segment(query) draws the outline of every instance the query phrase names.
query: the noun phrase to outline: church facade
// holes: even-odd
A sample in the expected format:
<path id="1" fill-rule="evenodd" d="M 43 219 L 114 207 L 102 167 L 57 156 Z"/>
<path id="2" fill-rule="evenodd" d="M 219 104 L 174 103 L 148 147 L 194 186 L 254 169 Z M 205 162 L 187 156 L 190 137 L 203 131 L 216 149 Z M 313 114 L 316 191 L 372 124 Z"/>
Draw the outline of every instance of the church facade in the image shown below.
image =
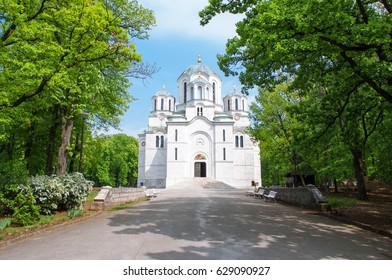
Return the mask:
<path id="1" fill-rule="evenodd" d="M 196 177 L 204 177 L 223 182 L 237 188 L 249 187 L 252 181 L 261 182 L 260 160 L 258 144 L 251 140 L 247 132 L 247 128 L 250 124 L 247 97 L 235 89 L 222 98 L 222 82 L 219 76 L 209 67 L 202 64 L 199 57 L 198 63 L 187 68 L 177 79 L 178 92 L 177 99 L 164 88 L 152 97 L 152 110 L 148 118 L 148 125 L 145 131 L 139 137 L 138 187 L 144 186 L 148 187 L 167 188 Z"/>

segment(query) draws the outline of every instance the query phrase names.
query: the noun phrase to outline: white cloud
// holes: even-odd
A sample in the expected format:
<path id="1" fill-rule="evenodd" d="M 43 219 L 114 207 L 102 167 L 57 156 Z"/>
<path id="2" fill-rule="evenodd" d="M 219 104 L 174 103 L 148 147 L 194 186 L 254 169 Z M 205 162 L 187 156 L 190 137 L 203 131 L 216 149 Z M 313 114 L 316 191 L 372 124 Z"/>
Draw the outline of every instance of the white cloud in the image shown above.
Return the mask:
<path id="1" fill-rule="evenodd" d="M 232 38 L 235 34 L 235 23 L 241 19 L 241 16 L 229 14 L 225 14 L 217 15 L 209 24 L 204 27 L 200 26 L 200 18 L 198 14 L 204 7 L 208 5 L 208 0 L 163 0 L 159 1 L 155 0 L 139 0 L 139 3 L 145 7 L 153 10 L 157 21 L 157 26 L 150 33 L 152 37 L 160 37 L 177 36 L 193 38 L 198 38 L 214 42 L 225 43 L 228 38 Z"/>

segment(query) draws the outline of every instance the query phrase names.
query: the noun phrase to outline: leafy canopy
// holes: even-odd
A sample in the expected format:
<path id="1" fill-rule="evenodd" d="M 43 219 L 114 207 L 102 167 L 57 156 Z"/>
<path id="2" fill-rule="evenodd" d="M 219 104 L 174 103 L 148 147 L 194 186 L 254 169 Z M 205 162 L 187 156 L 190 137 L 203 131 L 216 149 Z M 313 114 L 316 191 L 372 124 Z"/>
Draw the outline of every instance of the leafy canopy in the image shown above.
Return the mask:
<path id="1" fill-rule="evenodd" d="M 288 76 L 292 77 L 301 82 L 294 85 L 305 89 L 318 81 L 326 71 L 332 72 L 345 67 L 357 81 L 367 84 L 376 93 L 392 103 L 392 19 L 391 15 L 392 5 L 386 0 L 379 1 L 343 0 L 306 0 L 232 1 L 210 0 L 210 5 L 200 12 L 201 24 L 207 24 L 213 16 L 223 12 L 238 13 L 244 13 L 244 19 L 237 23 L 237 36 L 227 41 L 226 54 L 218 56 L 220 68 L 228 75 L 238 75 L 243 85 L 248 89 L 254 86 L 266 86 L 272 89 L 274 85 L 287 81 Z M 341 80 L 337 74 L 336 79 Z"/>

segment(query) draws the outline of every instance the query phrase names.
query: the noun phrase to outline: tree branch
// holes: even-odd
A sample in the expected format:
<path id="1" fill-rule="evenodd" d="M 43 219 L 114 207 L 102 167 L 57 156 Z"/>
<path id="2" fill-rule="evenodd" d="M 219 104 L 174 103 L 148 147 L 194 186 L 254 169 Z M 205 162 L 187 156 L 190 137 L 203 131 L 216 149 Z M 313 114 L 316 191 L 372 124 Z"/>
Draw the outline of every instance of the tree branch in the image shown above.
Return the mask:
<path id="1" fill-rule="evenodd" d="M 362 16 L 362 18 L 366 24 L 368 24 L 369 18 L 364 5 L 363 4 L 361 0 L 356 0 L 357 6 L 358 6 Z"/>
<path id="2" fill-rule="evenodd" d="M 341 54 L 345 61 L 347 61 L 353 70 L 355 74 L 362 78 L 369 86 L 375 90 L 378 94 L 384 98 L 389 102 L 392 103 L 392 95 L 388 92 L 384 90 L 373 80 L 366 74 L 362 71 L 361 71 L 359 66 L 354 60 L 354 59 L 348 56 L 344 50 Z"/>
<path id="3" fill-rule="evenodd" d="M 43 91 L 46 85 L 50 80 L 52 76 L 49 76 L 42 78 L 40 85 L 37 87 L 35 91 L 29 94 L 26 94 L 21 97 L 20 98 L 13 102 L 11 107 L 16 107 L 27 100 L 35 96 Z M 2 106 L 4 106 L 3 104 Z"/>
<path id="4" fill-rule="evenodd" d="M 387 13 L 392 13 L 392 6 L 389 2 L 388 0 L 381 0 L 380 2 L 384 5 L 385 9 L 389 12 Z"/>
<path id="5" fill-rule="evenodd" d="M 338 110 L 337 114 L 334 116 L 333 117 L 320 134 L 316 137 L 314 142 L 318 142 L 322 136 L 324 136 L 327 131 L 335 124 L 336 120 L 340 118 L 341 115 L 344 111 L 346 107 L 349 103 L 351 95 L 354 91 L 358 89 L 358 87 L 364 83 L 366 82 L 362 81 L 358 81 L 357 83 L 353 85 L 353 87 L 346 92 L 345 95 L 347 95 L 345 100 L 343 104 Z"/>
<path id="6" fill-rule="evenodd" d="M 2 41 L 5 42 L 16 28 L 18 26 L 14 23 L 13 22 L 7 30 L 6 30 L 1 38 Z M 33 20 L 38 17 L 38 15 L 42 13 L 43 12 L 45 8 L 45 4 L 47 0 L 43 0 L 41 3 L 41 5 L 37 12 L 30 17 L 27 18 L 25 22 L 29 22 L 29 21 Z"/>

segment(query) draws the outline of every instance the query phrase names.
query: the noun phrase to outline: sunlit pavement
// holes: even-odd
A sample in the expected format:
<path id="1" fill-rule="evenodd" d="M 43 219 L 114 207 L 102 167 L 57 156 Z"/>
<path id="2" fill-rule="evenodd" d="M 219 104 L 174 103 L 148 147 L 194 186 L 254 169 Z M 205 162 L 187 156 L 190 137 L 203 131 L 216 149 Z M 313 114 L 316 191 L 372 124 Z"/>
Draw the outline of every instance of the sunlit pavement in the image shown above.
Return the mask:
<path id="1" fill-rule="evenodd" d="M 128 209 L 115 212 L 108 212 L 82 222 L 45 233 L 9 246 L 0 251 L 0 259 L 83 259 L 87 260 L 102 259 L 112 260 L 129 259 L 185 260 L 192 259 L 268 259 L 272 260 L 311 259 L 391 259 L 392 245 L 391 239 L 318 215 L 310 211 L 278 203 L 270 203 L 245 195 L 245 191 L 231 188 L 214 182 L 206 182 L 179 188 L 161 190 L 157 198 L 142 203 Z"/>

